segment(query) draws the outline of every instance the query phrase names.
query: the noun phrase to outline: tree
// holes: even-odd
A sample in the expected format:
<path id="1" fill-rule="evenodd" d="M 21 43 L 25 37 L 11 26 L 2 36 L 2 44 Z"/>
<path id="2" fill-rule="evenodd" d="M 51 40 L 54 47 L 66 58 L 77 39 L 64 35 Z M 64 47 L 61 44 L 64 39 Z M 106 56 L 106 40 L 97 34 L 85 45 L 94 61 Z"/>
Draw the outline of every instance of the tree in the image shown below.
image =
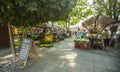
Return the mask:
<path id="1" fill-rule="evenodd" d="M 95 10 L 97 15 L 102 15 L 106 17 L 108 17 L 112 19 L 119 20 L 120 8 L 120 3 L 116 0 L 94 0 L 93 6 L 95 7 L 93 7 Z M 113 23 L 111 27 L 110 28 L 113 35 L 113 32 L 117 31 L 116 30 L 116 25 L 115 27 Z"/>
<path id="2" fill-rule="evenodd" d="M 26 23 L 31 24 L 31 23 L 35 23 L 44 22 L 52 20 L 54 21 L 59 20 L 65 20 L 68 16 L 69 12 L 71 11 L 72 7 L 74 7 L 76 3 L 76 0 L 72 1 L 66 0 L 58 0 L 60 1 L 56 0 L 6 0 L 8 1 L 1 0 L 0 3 L 0 15 L 1 15 L 0 19 L 0 23 L 2 24 L 8 21 L 9 20 L 11 22 L 13 22 L 13 25 L 18 25 L 19 22 L 21 26 L 23 24 L 27 25 L 26 24 Z M 16 23 L 18 24 L 15 24 Z"/>
<path id="3" fill-rule="evenodd" d="M 93 9 L 94 8 L 96 12 L 96 14 L 100 15 L 99 14 L 104 16 L 118 20 L 118 17 L 120 13 L 120 9 L 119 11 L 120 7 L 120 3 L 118 2 L 116 1 L 118 0 L 94 0 L 93 7 L 94 5 Z"/>
<path id="4" fill-rule="evenodd" d="M 90 8 L 90 6 L 87 1 L 88 0 L 77 0 L 77 4 L 76 5 L 72 10 L 72 12 L 70 12 L 69 17 L 71 26 L 72 25 L 73 25 L 80 21 L 80 20 L 84 20 L 88 18 L 88 16 L 89 16 L 93 14 L 92 8 Z"/>
<path id="5" fill-rule="evenodd" d="M 11 24 L 15 26 L 24 26 L 28 27 L 26 26 L 31 25 L 41 24 L 41 23 L 49 21 L 64 20 L 68 17 L 68 14 L 71 10 L 73 6 L 74 8 L 76 1 L 76 0 L 71 1 L 69 0 L 0 0 L 0 24 L 4 24 L 2 25 L 8 24 L 11 29 Z M 13 44 L 12 39 L 10 40 L 12 45 L 11 46 L 12 49 L 14 54 L 15 54 L 15 52 Z M 10 34 L 10 38 L 12 38 L 12 34 Z M 12 33 L 10 28 L 9 31 L 11 33 Z"/>

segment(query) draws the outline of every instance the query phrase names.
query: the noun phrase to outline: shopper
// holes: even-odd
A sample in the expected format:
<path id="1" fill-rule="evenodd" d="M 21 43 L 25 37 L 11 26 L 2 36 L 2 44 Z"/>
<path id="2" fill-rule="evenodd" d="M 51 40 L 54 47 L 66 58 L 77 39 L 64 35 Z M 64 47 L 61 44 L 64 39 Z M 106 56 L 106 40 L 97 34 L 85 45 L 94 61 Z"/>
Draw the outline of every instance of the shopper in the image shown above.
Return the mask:
<path id="1" fill-rule="evenodd" d="M 108 29 L 105 29 L 102 34 L 102 35 L 104 42 L 104 46 L 102 47 L 107 48 L 105 47 L 109 45 L 109 40 L 108 42 L 109 38 L 109 34 L 107 30 Z"/>
<path id="2" fill-rule="evenodd" d="M 76 38 L 80 38 L 80 32 L 78 28 L 78 31 L 76 33 Z"/>
<path id="3" fill-rule="evenodd" d="M 83 30 L 80 34 L 81 38 L 84 38 L 86 34 L 85 35 L 85 30 Z"/>

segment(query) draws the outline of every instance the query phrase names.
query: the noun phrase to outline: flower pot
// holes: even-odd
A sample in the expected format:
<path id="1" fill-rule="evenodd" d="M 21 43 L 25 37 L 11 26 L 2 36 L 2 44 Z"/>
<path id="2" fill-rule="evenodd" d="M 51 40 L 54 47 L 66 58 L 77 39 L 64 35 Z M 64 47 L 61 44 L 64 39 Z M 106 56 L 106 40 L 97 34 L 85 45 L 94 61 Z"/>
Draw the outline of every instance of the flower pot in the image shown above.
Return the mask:
<path id="1" fill-rule="evenodd" d="M 86 50 L 90 50 L 90 43 L 86 43 L 86 47 L 85 48 Z"/>
<path id="2" fill-rule="evenodd" d="M 80 49 L 84 49 L 85 47 L 84 48 L 84 43 L 79 43 L 79 47 Z"/>
<path id="3" fill-rule="evenodd" d="M 78 42 L 74 42 L 74 48 L 79 48 L 79 43 Z"/>

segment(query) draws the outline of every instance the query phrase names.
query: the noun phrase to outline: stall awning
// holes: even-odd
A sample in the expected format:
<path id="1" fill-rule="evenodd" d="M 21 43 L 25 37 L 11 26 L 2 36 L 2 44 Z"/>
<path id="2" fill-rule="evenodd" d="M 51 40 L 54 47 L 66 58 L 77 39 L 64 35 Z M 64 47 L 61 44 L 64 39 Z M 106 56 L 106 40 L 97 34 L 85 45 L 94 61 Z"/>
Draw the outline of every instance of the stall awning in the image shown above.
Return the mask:
<path id="1" fill-rule="evenodd" d="M 112 19 L 105 17 L 104 17 L 100 15 L 97 16 L 93 17 L 92 17 L 84 22 L 82 24 L 89 29 L 88 26 L 93 25 L 94 27 L 94 31 L 100 31 L 106 27 L 112 24 L 114 24 L 120 22 L 120 21 Z"/>

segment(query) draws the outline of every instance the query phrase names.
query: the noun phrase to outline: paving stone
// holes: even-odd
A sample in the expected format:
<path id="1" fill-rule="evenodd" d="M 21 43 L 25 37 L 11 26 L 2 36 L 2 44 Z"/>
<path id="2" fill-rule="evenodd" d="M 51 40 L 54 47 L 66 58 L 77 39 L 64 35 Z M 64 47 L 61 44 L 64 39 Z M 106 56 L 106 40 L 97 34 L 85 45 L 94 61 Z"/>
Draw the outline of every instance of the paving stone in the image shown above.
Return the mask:
<path id="1" fill-rule="evenodd" d="M 94 68 L 93 64 L 84 64 L 82 67 L 82 72 L 94 72 Z"/>
<path id="2" fill-rule="evenodd" d="M 107 64 L 107 66 L 108 70 L 113 71 L 120 71 L 120 66 L 118 66 L 114 64 Z"/>
<path id="3" fill-rule="evenodd" d="M 82 68 L 82 65 L 81 64 L 77 65 L 79 64 L 76 65 L 71 67 L 71 66 L 65 70 L 67 71 L 65 72 L 81 72 Z"/>
<path id="4" fill-rule="evenodd" d="M 93 72 L 110 72 L 108 70 L 103 68 L 95 67 L 95 71 Z"/>

